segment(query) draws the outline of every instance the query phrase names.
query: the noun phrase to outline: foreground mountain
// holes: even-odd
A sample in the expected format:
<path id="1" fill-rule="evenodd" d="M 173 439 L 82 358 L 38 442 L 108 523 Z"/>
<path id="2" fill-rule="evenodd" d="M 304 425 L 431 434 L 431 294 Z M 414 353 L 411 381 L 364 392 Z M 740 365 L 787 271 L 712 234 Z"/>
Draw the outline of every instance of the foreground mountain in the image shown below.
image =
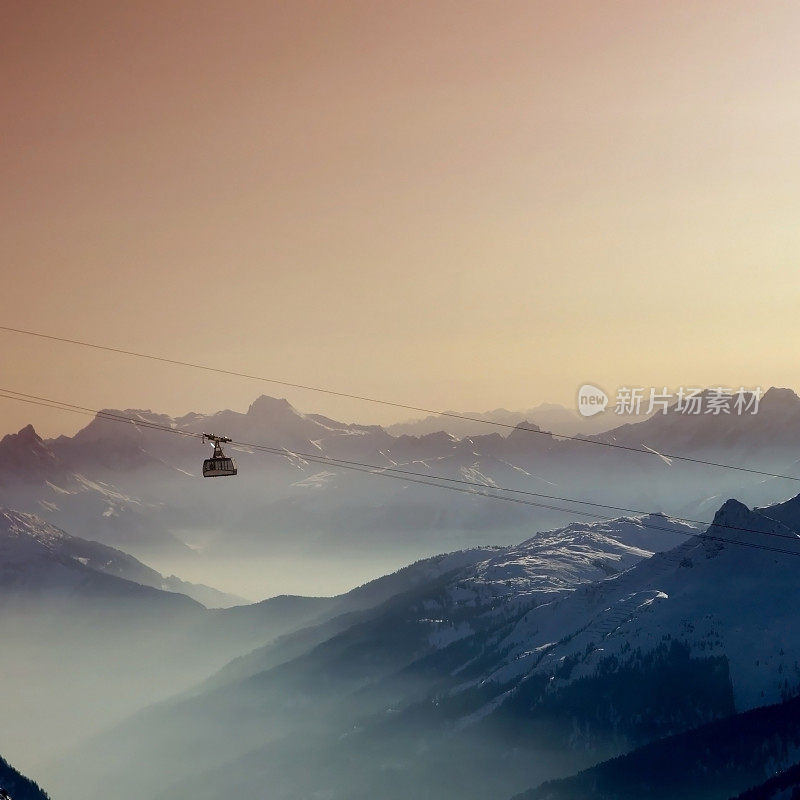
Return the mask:
<path id="1" fill-rule="evenodd" d="M 562 529 L 540 533 L 517 546 L 476 548 L 427 559 L 333 599 L 317 615 L 318 625 L 238 659 L 220 672 L 210 683 L 216 685 L 251 676 L 287 659 L 287 653 L 298 655 L 318 643 L 366 618 L 377 615 L 382 604 L 397 597 L 436 586 L 448 575 L 456 588 L 452 590 L 470 598 L 477 610 L 487 606 L 536 602 L 572 591 L 576 586 L 619 573 L 657 551 L 669 549 L 696 532 L 692 526 L 658 514 L 590 523 L 574 523 Z M 452 637 L 444 620 L 439 620 L 442 642 Z M 366 610 L 371 613 L 356 618 L 352 613 Z"/>
<path id="2" fill-rule="evenodd" d="M 759 785 L 744 791 L 732 800 L 796 800 L 800 795 L 800 762 L 772 776 Z"/>
<path id="3" fill-rule="evenodd" d="M 693 528 L 659 515 L 592 524 L 580 524 L 534 537 L 521 545 L 449 558 L 426 580 L 403 585 L 382 604 L 366 611 L 350 612 L 285 637 L 232 664 L 192 696 L 156 708 L 80 752 L 79 763 L 91 766 L 78 775 L 68 773 L 74 758 L 50 775 L 65 798 L 102 796 L 102 786 L 112 781 L 122 799 L 142 792 L 173 798 L 204 797 L 226 792 L 242 798 L 259 797 L 262 785 L 270 785 L 271 798 L 298 797 L 326 791 L 330 797 L 399 796 L 435 796 L 454 778 L 447 768 L 433 781 L 427 773 L 443 754 L 442 724 L 451 729 L 453 721 L 429 719 L 430 711 L 444 707 L 448 691 L 475 685 L 474 672 L 484 673 L 494 657 L 496 637 L 532 609 L 567 596 L 578 586 L 616 574 L 649 557 L 658 546 L 669 547 L 695 533 Z M 385 768 L 383 759 L 406 761 L 405 748 L 422 735 L 432 752 L 415 758 L 405 777 L 379 789 L 373 782 Z M 467 730 L 450 745 L 462 747 L 473 738 Z M 484 758 L 496 757 L 496 744 L 486 750 Z M 336 766 L 340 762 L 351 765 L 344 776 Z M 303 777 L 290 765 L 304 764 Z M 141 775 L 140 764 L 148 764 L 147 775 Z M 435 707 L 424 698 L 438 697 Z"/>
<path id="4" fill-rule="evenodd" d="M 49 796 L 34 782 L 24 776 L 12 767 L 4 759 L 0 757 L 0 790 L 4 791 L 14 800 L 50 800 Z"/>
<path id="5" fill-rule="evenodd" d="M 192 695 L 150 710 L 81 753 L 80 761 L 102 786 L 112 779 L 123 800 L 143 790 L 162 800 L 209 800 L 225 794 L 245 799 L 261 797 L 265 785 L 276 800 L 308 796 L 355 799 L 506 797 L 624 753 L 800 694 L 800 627 L 796 623 L 798 545 L 796 533 L 783 523 L 733 500 L 721 506 L 710 529 L 700 534 L 662 516 L 576 526 L 537 537 L 412 588 L 364 614 L 345 615 L 290 635 L 236 662 Z M 738 792 L 770 774 L 771 751 L 761 749 L 725 791 Z M 101 798 L 102 791 L 62 772 L 57 775 L 66 797 Z M 671 549 L 650 556 L 659 528 Z"/>
<path id="6" fill-rule="evenodd" d="M 776 800 L 780 797 L 793 798 L 792 791 L 800 785 L 800 766 L 795 764 L 800 743 L 800 699 L 795 698 L 785 702 L 730 716 L 679 735 L 655 742 L 566 779 L 546 783 L 536 789 L 518 795 L 515 800 L 638 800 L 645 797 L 651 800 L 727 800 L 738 795 L 737 800 Z"/>

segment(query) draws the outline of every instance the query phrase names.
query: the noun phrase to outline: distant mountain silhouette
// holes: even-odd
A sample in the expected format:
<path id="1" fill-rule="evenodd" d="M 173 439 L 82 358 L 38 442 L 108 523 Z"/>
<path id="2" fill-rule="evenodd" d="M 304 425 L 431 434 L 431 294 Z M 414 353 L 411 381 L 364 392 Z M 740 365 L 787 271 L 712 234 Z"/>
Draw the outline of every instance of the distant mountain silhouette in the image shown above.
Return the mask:
<path id="1" fill-rule="evenodd" d="M 91 593 L 96 572 L 104 594 L 110 586 L 101 576 L 112 576 L 133 584 L 190 597 L 211 607 L 229 606 L 241 603 L 241 599 L 206 586 L 185 582 L 174 576 L 165 577 L 128 554 L 99 543 L 75 537 L 47 523 L 37 516 L 0 507 L 0 592 L 19 586 L 39 592 L 60 591 L 68 586 L 70 592 Z M 129 591 L 125 584 L 119 584 L 120 591 Z"/>
<path id="2" fill-rule="evenodd" d="M 131 786 L 139 763 L 149 764 L 153 795 L 161 800 L 210 800 L 224 794 L 257 798 L 266 784 L 275 800 L 320 793 L 349 798 L 502 798 L 633 750 L 628 777 L 597 797 L 669 797 L 726 798 L 795 763 L 796 705 L 779 705 L 800 694 L 800 632 L 795 622 L 796 558 L 746 546 L 775 540 L 791 549 L 796 530 L 733 499 L 722 504 L 708 532 L 698 532 L 662 515 L 573 525 L 479 557 L 409 586 L 376 607 L 343 614 L 286 636 L 233 663 L 195 693 L 138 716 L 79 756 L 123 787 Z M 567 784 L 549 784 L 534 797 L 593 797 Z M 105 774 L 103 764 L 123 763 L 122 753 L 132 766 Z M 691 776 L 709 770 L 693 795 Z M 738 766 L 724 770 L 740 749 L 744 753 Z M 663 768 L 663 785 L 680 787 L 672 795 L 657 784 Z M 602 788 L 591 772 L 578 779 Z M 673 756 L 687 752 L 686 769 Z M 84 786 L 88 800 L 103 796 Z M 174 781 L 167 792 L 159 790 L 168 777 Z M 185 745 L 186 730 L 192 731 L 191 748 Z M 670 549 L 650 555 L 661 544 Z"/>
<path id="3" fill-rule="evenodd" d="M 444 477 L 451 490 L 466 482 L 515 488 L 555 497 L 571 497 L 615 506 L 659 510 L 707 520 L 724 497 L 735 496 L 752 505 L 769 505 L 786 498 L 793 486 L 782 480 L 661 458 L 650 451 L 731 463 L 769 472 L 800 475 L 800 399 L 790 390 L 770 389 L 761 400 L 758 414 L 661 414 L 585 438 L 644 451 L 639 453 L 557 438 L 533 418 L 517 422 L 515 428 L 492 430 L 462 438 L 440 431 L 419 436 L 395 435 L 379 427 L 338 422 L 317 414 L 302 414 L 283 399 L 260 396 L 244 414 L 228 410 L 209 415 L 189 414 L 177 418 L 133 409 L 112 412 L 191 433 L 221 432 L 239 441 L 288 451 L 286 457 L 234 445 L 229 448 L 239 465 L 239 476 L 210 485 L 199 477 L 200 466 L 209 449 L 197 439 L 96 418 L 74 436 L 44 441 L 29 427 L 0 441 L 0 503 L 45 515 L 50 521 L 85 538 L 101 541 L 147 561 L 199 558 L 178 532 L 200 530 L 204 558 L 248 557 L 313 551 L 321 555 L 359 553 L 372 546 L 405 562 L 439 550 L 523 540 L 532 530 L 561 525 L 577 517 L 571 510 L 493 501 L 412 483 L 410 478 Z M 399 480 L 369 474 L 371 467 L 402 469 L 413 474 Z M 363 464 L 359 473 L 324 461 L 325 457 Z"/>
<path id="4" fill-rule="evenodd" d="M 619 418 L 610 410 L 592 417 L 583 417 L 574 410 L 558 404 L 544 403 L 522 411 L 512 411 L 502 408 L 484 412 L 462 412 L 448 411 L 447 413 L 471 419 L 460 419 L 454 416 L 430 415 L 424 418 L 386 426 L 386 431 L 395 436 L 404 435 L 418 436 L 443 431 L 460 438 L 483 435 L 492 431 L 492 423 L 515 426 L 524 421 L 532 421 L 542 429 L 568 435 L 582 434 L 587 435 L 599 433 L 618 426 Z M 646 413 L 625 418 L 629 421 L 639 421 L 646 418 Z"/>
<path id="5" fill-rule="evenodd" d="M 635 446 L 646 443 L 653 448 L 681 454 L 685 452 L 698 454 L 711 450 L 745 458 L 752 456 L 757 458 L 767 449 L 792 452 L 800 458 L 800 397 L 792 390 L 772 387 L 760 399 L 757 413 L 699 414 L 675 412 L 674 408 L 667 414 L 656 413 L 647 420 L 610 429 L 607 433 L 594 437 L 600 440 Z"/>

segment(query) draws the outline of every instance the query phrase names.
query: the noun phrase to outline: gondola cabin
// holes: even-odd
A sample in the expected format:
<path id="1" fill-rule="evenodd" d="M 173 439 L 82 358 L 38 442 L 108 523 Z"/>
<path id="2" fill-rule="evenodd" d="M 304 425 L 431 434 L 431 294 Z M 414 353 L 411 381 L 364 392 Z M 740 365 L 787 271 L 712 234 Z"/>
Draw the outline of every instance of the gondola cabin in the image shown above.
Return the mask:
<path id="1" fill-rule="evenodd" d="M 235 461 L 224 454 L 221 444 L 231 442 L 230 438 L 207 434 L 203 434 L 203 440 L 211 442 L 215 445 L 212 457 L 204 460 L 203 465 L 203 477 L 218 477 L 233 476 L 237 475 L 237 469 Z"/>

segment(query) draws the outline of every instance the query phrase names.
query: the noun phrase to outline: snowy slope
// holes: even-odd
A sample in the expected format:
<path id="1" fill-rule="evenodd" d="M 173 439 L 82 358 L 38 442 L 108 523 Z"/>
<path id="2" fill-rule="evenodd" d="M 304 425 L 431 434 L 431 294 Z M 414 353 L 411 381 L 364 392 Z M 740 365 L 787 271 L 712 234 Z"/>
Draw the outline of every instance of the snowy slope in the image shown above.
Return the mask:
<path id="1" fill-rule="evenodd" d="M 487 678 L 499 686 L 535 675 L 554 677 L 548 691 L 555 692 L 568 683 L 601 674 L 612 663 L 624 663 L 658 649 L 667 640 L 681 641 L 698 657 L 721 657 L 727 660 L 736 706 L 740 710 L 779 700 L 800 690 L 800 627 L 796 623 L 795 604 L 800 598 L 796 576 L 800 558 L 698 537 L 669 552 L 658 555 L 614 579 L 592 586 L 556 603 L 540 606 L 523 617 L 498 647 L 508 649 L 502 663 Z M 707 537 L 723 537 L 749 543 L 787 546 L 800 553 L 789 529 L 731 499 L 719 510 Z M 781 538 L 742 531 L 737 528 L 752 528 Z M 564 663 L 574 664 L 566 675 L 561 668 Z"/>
<path id="2" fill-rule="evenodd" d="M 355 623 L 354 612 L 369 611 L 369 616 L 378 615 L 381 603 L 417 590 L 437 586 L 437 600 L 429 600 L 425 608 L 438 611 L 425 621 L 424 641 L 430 646 L 444 646 L 473 632 L 470 624 L 462 621 L 463 609 L 470 615 L 479 616 L 489 608 L 501 615 L 506 607 L 515 610 L 570 591 L 580 584 L 599 580 L 622 571 L 659 550 L 668 549 L 697 532 L 691 525 L 658 514 L 591 523 L 574 523 L 564 528 L 541 533 L 516 546 L 475 548 L 422 560 L 392 574 L 372 581 L 326 603 L 306 624 L 327 623 L 267 646 L 239 659 L 217 675 L 210 685 L 217 685 L 252 675 L 301 652 Z M 255 613 L 262 603 L 236 613 Z M 446 593 L 438 600 L 439 591 Z"/>
<path id="3" fill-rule="evenodd" d="M 18 433 L 4 437 L 0 442 L 0 504 L 43 515 L 60 527 L 81 532 L 88 538 L 119 546 L 146 557 L 153 554 L 191 555 L 191 550 L 167 530 L 159 520 L 159 503 L 146 501 L 135 493 L 142 487 L 134 485 L 133 491 L 121 489 L 93 471 L 94 461 L 84 462 L 58 452 L 57 442 L 45 442 L 30 425 Z M 120 446 L 117 442 L 109 450 L 99 450 L 96 457 L 111 460 L 120 458 Z M 133 426 L 121 426 L 124 442 L 137 432 Z M 120 467 L 128 467 L 129 459 L 121 458 L 119 462 Z"/>
<path id="4" fill-rule="evenodd" d="M 127 754 L 131 765 L 150 763 L 148 776 L 115 774 L 121 786 L 136 785 L 139 792 L 151 780 L 160 787 L 167 778 L 152 765 L 165 759 L 171 781 L 180 776 L 175 764 L 189 765 L 195 773 L 209 760 L 233 760 L 280 733 L 283 737 L 310 715 L 324 727 L 333 726 L 334 741 L 343 732 L 336 727 L 342 716 L 381 706 L 392 696 L 402 709 L 405 690 L 398 694 L 393 682 L 407 671 L 413 696 L 444 679 L 454 688 L 471 680 L 466 673 L 446 677 L 472 663 L 494 632 L 509 630 L 515 619 L 538 604 L 569 595 L 577 586 L 615 574 L 648 557 L 657 546 L 667 547 L 695 533 L 688 525 L 657 515 L 590 524 L 578 524 L 534 537 L 518 546 L 465 552 L 413 566 L 390 578 L 393 595 L 372 610 L 350 611 L 306 631 L 295 633 L 230 665 L 195 696 L 150 711 L 80 757 L 114 762 L 116 749 Z M 440 658 L 448 665 L 424 670 L 419 682 L 413 676 L 417 666 Z M 360 590 L 375 597 L 388 588 L 379 581 Z M 182 750 L 187 726 L 194 732 L 192 752 Z M 274 797 L 306 796 L 295 786 Z M 368 686 L 377 694 L 368 701 L 358 694 Z M 193 797 L 193 788 L 176 792 L 173 797 Z M 231 770 L 249 775 L 250 769 L 237 765 Z M 225 790 L 213 783 L 207 795 Z M 90 787 L 81 786 L 81 792 L 92 796 Z M 657 525 L 657 532 L 644 526 Z"/>
<path id="5" fill-rule="evenodd" d="M 176 763 L 184 765 L 186 778 L 156 797 L 173 800 L 206 800 L 227 792 L 251 800 L 267 782 L 275 799 L 320 795 L 338 800 L 379 796 L 387 799 L 507 797 L 550 778 L 566 775 L 636 746 L 800 693 L 800 627 L 796 623 L 798 561 L 792 556 L 747 546 L 774 540 L 786 548 L 796 547 L 794 533 L 781 523 L 731 500 L 719 508 L 714 525 L 705 535 L 660 515 L 587 525 L 573 525 L 488 554 L 485 558 L 394 597 L 371 612 L 323 623 L 316 635 L 294 634 L 251 656 L 195 696 L 143 715 L 87 757 L 108 761 L 118 751 L 133 755 L 133 762 L 160 765 L 147 779 L 163 784 L 162 766 L 177 781 Z M 180 744 L 186 728 L 196 732 L 191 753 Z M 139 778 L 121 771 L 122 786 Z M 650 524 L 671 529 L 671 533 L 653 531 Z"/>
<path id="6" fill-rule="evenodd" d="M 85 584 L 88 570 L 168 592 L 176 592 L 213 606 L 227 606 L 237 604 L 240 600 L 211 588 L 182 581 L 174 576 L 165 577 L 127 554 L 104 545 L 69 535 L 36 515 L 0 507 L 0 589 L 24 582 L 25 586 L 40 591 L 54 588 L 57 582 L 62 589 L 71 584 L 77 588 Z M 44 574 L 45 564 L 50 573 L 49 581 L 36 586 L 32 573 Z"/>
<path id="7" fill-rule="evenodd" d="M 590 523 L 573 523 L 563 528 L 539 533 L 515 547 L 505 548 L 501 553 L 478 566 L 472 576 L 462 583 L 496 594 L 512 595 L 522 598 L 532 593 L 559 592 L 585 582 L 595 581 L 623 571 L 656 552 L 669 550 L 698 531 L 692 526 L 659 513 Z"/>

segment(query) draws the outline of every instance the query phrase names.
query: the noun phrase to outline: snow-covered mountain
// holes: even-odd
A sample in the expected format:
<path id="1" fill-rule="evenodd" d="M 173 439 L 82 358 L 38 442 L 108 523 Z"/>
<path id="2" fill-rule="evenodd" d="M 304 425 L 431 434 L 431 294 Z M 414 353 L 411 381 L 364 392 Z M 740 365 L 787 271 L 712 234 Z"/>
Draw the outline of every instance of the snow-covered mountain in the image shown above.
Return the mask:
<path id="1" fill-rule="evenodd" d="M 107 603 L 140 601 L 148 605 L 154 604 L 160 608 L 191 611 L 195 603 L 184 595 L 162 590 L 163 578 L 128 555 L 99 544 L 73 537 L 32 514 L 0 508 L 0 603 L 7 609 L 17 603 L 27 606 L 50 602 L 54 598 L 77 604 L 103 599 Z"/>
<path id="2" fill-rule="evenodd" d="M 500 645 L 506 654 L 489 679 L 499 686 L 523 676 L 558 676 L 549 685 L 549 693 L 578 680 L 601 676 L 608 663 L 633 663 L 664 648 L 664 642 L 681 642 L 692 656 L 725 659 L 736 709 L 743 710 L 791 696 L 800 690 L 800 626 L 795 626 L 791 601 L 796 597 L 798 557 L 764 548 L 781 548 L 800 555 L 797 537 L 792 529 L 731 499 L 721 507 L 707 533 L 652 558 L 617 578 L 579 591 L 554 605 L 536 608 L 519 621 Z M 565 677 L 563 667 L 566 662 L 572 666 Z"/>
<path id="3" fill-rule="evenodd" d="M 152 774 L 142 779 L 123 771 L 112 775 L 124 798 L 129 785 L 139 792 L 151 777 L 156 786 L 177 776 L 176 763 L 187 765 L 196 773 L 200 763 L 231 761 L 278 735 L 288 738 L 299 722 L 290 709 L 299 702 L 304 720 L 312 708 L 315 747 L 319 746 L 317 724 L 338 730 L 345 703 L 347 719 L 358 716 L 357 727 L 395 701 L 398 722 L 408 710 L 407 705 L 442 683 L 443 676 L 486 660 L 480 653 L 491 636 L 534 607 L 571 594 L 578 586 L 616 574 L 647 558 L 659 547 L 669 548 L 695 534 L 694 528 L 660 515 L 591 524 L 580 523 L 530 539 L 519 546 L 464 553 L 424 564 L 425 578 L 416 567 L 413 581 L 396 576 L 393 593 L 381 605 L 356 611 L 349 610 L 320 624 L 287 636 L 233 663 L 194 697 L 158 708 L 82 753 L 80 762 L 116 763 L 116 752 L 127 752 L 130 764 L 149 763 Z M 252 769 L 238 764 L 229 768 L 248 782 L 229 789 L 238 796 L 255 798 Z M 205 791 L 194 786 L 170 789 L 169 797 L 211 796 L 222 789 L 215 776 Z M 289 773 L 278 787 L 270 776 L 275 798 L 303 795 Z M 193 729 L 191 756 L 184 752 L 185 730 Z M 331 797 L 361 797 L 351 785 Z M 92 787 L 83 784 L 70 790 L 93 798 Z M 443 673 L 436 660 L 455 660 Z M 470 684 L 467 672 L 451 680 Z M 57 780 L 64 787 L 70 780 L 62 771 Z M 163 764 L 166 773 L 159 773 L 155 764 Z"/>
<path id="4" fill-rule="evenodd" d="M 0 504 L 43 515 L 58 526 L 83 533 L 88 539 L 99 540 L 143 556 L 168 553 L 190 557 L 193 552 L 165 528 L 159 517 L 160 503 L 146 501 L 111 484 L 102 478 L 94 479 L 81 470 L 92 466 L 62 457 L 55 442 L 45 442 L 30 425 L 18 432 L 0 439 Z M 103 458 L 113 458 L 110 454 L 99 450 Z M 116 442 L 112 452 L 119 452 L 120 444 Z M 124 425 L 123 440 L 130 434 Z"/>
<path id="5" fill-rule="evenodd" d="M 52 593 L 56 591 L 87 592 L 92 584 L 92 572 L 123 579 L 134 584 L 187 596 L 209 607 L 227 607 L 243 603 L 243 599 L 217 591 L 211 587 L 185 582 L 173 575 L 166 577 L 127 554 L 102 544 L 72 536 L 35 515 L 0 507 L 0 593 L 10 593 L 17 587 L 23 587 L 26 592 Z"/>
<path id="6" fill-rule="evenodd" d="M 294 635 L 291 639 L 269 644 L 229 664 L 209 684 L 218 685 L 259 673 L 291 654 L 297 654 L 330 637 L 335 630 L 344 630 L 362 617 L 372 617 L 387 600 L 438 585 L 446 576 L 452 583 L 450 590 L 464 602 L 476 608 L 524 605 L 571 591 L 579 584 L 595 581 L 620 572 L 658 551 L 669 549 L 696 532 L 692 526 L 657 514 L 593 523 L 574 523 L 561 529 L 541 533 L 517 546 L 473 548 L 423 560 L 326 602 L 307 623 L 323 623 Z M 453 640 L 455 627 L 441 620 L 437 623 L 439 630 L 431 635 L 431 642 Z M 353 612 L 365 612 L 356 618 Z"/>
<path id="7" fill-rule="evenodd" d="M 558 497 L 570 497 L 627 508 L 654 510 L 708 520 L 725 497 L 736 496 L 751 504 L 764 506 L 786 497 L 788 482 L 602 447 L 552 437 L 532 423 L 459 439 L 445 432 L 394 436 L 380 427 L 343 423 L 319 415 L 299 413 L 287 401 L 261 396 L 243 413 L 231 411 L 173 418 L 155 412 L 130 409 L 113 413 L 191 433 L 222 431 L 237 440 L 287 449 L 286 457 L 234 447 L 240 470 L 237 479 L 214 484 L 198 480 L 200 465 L 208 450 L 196 439 L 97 418 L 74 436 L 42 441 L 31 427 L 0 441 L 0 503 L 40 514 L 57 526 L 123 550 L 166 571 L 184 571 L 184 565 L 208 563 L 208 572 L 192 572 L 208 582 L 218 559 L 316 558 L 341 570 L 369 548 L 396 566 L 427 555 L 491 542 L 501 544 L 519 541 L 532 530 L 558 527 L 578 517 L 573 512 L 494 501 L 410 482 L 414 475 L 444 477 L 452 490 L 463 481 L 521 489 Z M 800 436 L 800 400 L 792 391 L 772 389 L 762 399 L 758 415 L 658 415 L 639 423 L 621 426 L 594 439 L 793 473 Z M 314 461 L 311 455 L 348 460 L 377 467 L 370 475 Z M 395 467 L 413 474 L 389 480 L 380 470 Z"/>
<path id="8" fill-rule="evenodd" d="M 114 763 L 122 753 L 152 769 L 153 795 L 164 800 L 203 800 L 227 793 L 244 799 L 257 797 L 265 784 L 277 800 L 320 794 L 330 798 L 503 798 L 645 744 L 800 694 L 800 629 L 795 620 L 799 543 L 793 527 L 731 499 L 720 507 L 712 526 L 703 533 L 661 515 L 594 524 L 577 524 L 492 553 L 394 596 L 376 608 L 339 617 L 289 635 L 237 661 L 192 696 L 152 709 L 81 755 L 92 764 Z M 124 799 L 143 784 L 134 768 L 112 772 Z M 81 785 L 73 796 L 98 797 L 98 789 Z M 167 791 L 162 786 L 168 775 L 174 782 Z"/>
<path id="9" fill-rule="evenodd" d="M 428 560 L 335 598 L 279 597 L 257 605 L 212 612 L 173 592 L 144 566 L 51 533 L 36 521 L 36 534 L 13 543 L 25 557 L 7 558 L 0 571 L 6 606 L 21 610 L 41 594 L 34 625 L 18 625 L 16 663 L 30 665 L 53 705 L 50 724 L 63 725 L 79 699 L 88 704 L 98 687 L 66 685 L 55 668 L 53 642 L 67 647 L 70 675 L 96 673 L 97 647 L 113 683 L 101 692 L 109 721 L 198 684 L 193 696 L 144 715 L 84 753 L 100 780 L 129 751 L 151 766 L 154 797 L 176 764 L 195 764 L 165 797 L 196 800 L 230 792 L 247 799 L 268 779 L 277 799 L 335 789 L 334 797 L 407 796 L 423 784 L 431 796 L 508 796 L 648 742 L 791 696 L 800 690 L 800 638 L 792 621 L 795 557 L 782 551 L 800 548 L 800 499 L 785 500 L 785 484 L 733 474 L 705 481 L 706 468 L 562 441 L 524 425 L 510 432 L 457 440 L 446 433 L 393 437 L 381 428 L 342 424 L 317 415 L 302 415 L 286 403 L 262 397 L 246 412 L 172 419 L 134 412 L 186 431 L 222 430 L 242 441 L 280 443 L 292 453 L 273 459 L 239 450 L 240 477 L 223 483 L 198 480 L 198 441 L 98 419 L 73 438 L 44 442 L 31 429 L 0 443 L 18 466 L 3 472 L 0 492 L 90 540 L 96 530 L 115 543 L 184 548 L 188 558 L 273 557 L 282 551 L 318 559 L 333 569 L 370 550 L 418 554 L 424 548 L 456 549 L 453 555 Z M 312 452 L 489 485 L 494 482 L 554 496 L 578 495 L 622 505 L 719 509 L 707 534 L 662 514 L 546 527 L 554 512 L 313 463 Z M 698 455 L 747 453 L 752 459 L 792 458 L 793 429 L 779 435 L 775 426 L 793 426 L 796 395 L 774 391 L 762 400 L 763 421 L 651 419 L 613 434 L 638 445 L 662 449 L 663 426 L 681 426 L 683 447 Z M 742 497 L 758 508 L 723 499 L 726 482 L 745 481 Z M 119 769 L 120 797 L 133 796 L 141 777 Z M 187 530 L 207 532 L 200 557 L 182 539 Z M 521 546 L 491 545 L 524 529 Z M 385 789 L 372 762 L 390 770 L 392 787 Z M 32 742 L 43 724 L 31 719 L 26 732 Z M 18 669 L 18 698 L 30 675 Z M 336 769 L 342 762 L 354 765 L 344 780 Z M 447 766 L 456 760 L 470 766 L 457 774 Z M 74 797 L 91 797 L 95 789 L 83 785 Z M 504 768 L 499 778 L 489 765 L 501 758 Z M 2 711 L 24 718 L 22 705 Z M 305 763 L 303 774 L 281 766 Z"/>

